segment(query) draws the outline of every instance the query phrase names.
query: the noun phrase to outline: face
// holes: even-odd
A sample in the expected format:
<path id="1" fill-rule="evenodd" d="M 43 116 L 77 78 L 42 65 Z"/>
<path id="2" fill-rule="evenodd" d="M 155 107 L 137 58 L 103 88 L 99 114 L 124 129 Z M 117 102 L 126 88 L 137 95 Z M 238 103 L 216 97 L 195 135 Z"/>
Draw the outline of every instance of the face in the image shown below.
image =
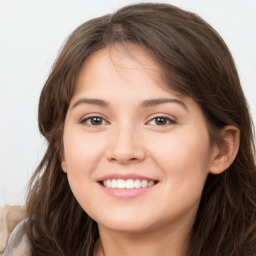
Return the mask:
<path id="1" fill-rule="evenodd" d="M 71 101 L 66 117 L 64 129 L 64 151 L 62 157 L 62 168 L 66 173 L 73 193 L 80 205 L 98 224 L 102 228 L 125 232 L 137 232 L 153 230 L 164 227 L 171 227 L 179 225 L 192 225 L 197 211 L 203 187 L 208 173 L 211 168 L 212 152 L 208 133 L 203 115 L 199 107 L 191 98 L 182 96 L 166 87 L 161 79 L 160 69 L 147 52 L 138 46 L 133 45 L 117 46 L 106 48 L 93 53 L 86 61 L 78 78 L 76 91 Z"/>

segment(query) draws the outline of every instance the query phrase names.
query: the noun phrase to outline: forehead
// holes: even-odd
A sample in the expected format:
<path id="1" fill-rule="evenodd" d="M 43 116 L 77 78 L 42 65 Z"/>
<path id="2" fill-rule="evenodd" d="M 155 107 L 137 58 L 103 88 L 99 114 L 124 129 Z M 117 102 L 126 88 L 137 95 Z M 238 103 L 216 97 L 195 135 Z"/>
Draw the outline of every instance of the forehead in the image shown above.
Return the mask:
<path id="1" fill-rule="evenodd" d="M 86 90 L 95 89 L 96 85 L 98 82 L 102 83 L 102 90 L 110 84 L 106 83 L 109 81 L 113 84 L 120 85 L 121 81 L 125 86 L 125 84 L 130 87 L 126 89 L 138 89 L 139 85 L 146 84 L 149 86 L 153 83 L 163 90 L 171 91 L 171 85 L 167 86 L 163 78 L 163 71 L 159 64 L 154 60 L 150 51 L 135 44 L 127 43 L 123 44 L 117 44 L 98 50 L 89 56 L 84 63 L 78 77 L 75 93 L 76 94 L 84 90 L 86 84 Z"/>
<path id="2" fill-rule="evenodd" d="M 159 72 L 160 68 L 151 56 L 151 52 L 147 49 L 133 43 L 116 43 L 114 44 L 99 50 L 89 55 L 84 64 L 84 68 L 88 68 L 88 66 L 93 64 L 97 63 L 100 58 L 104 57 L 110 62 L 118 69 L 123 70 L 121 69 L 137 68 L 141 69 L 142 68 L 154 70 L 155 72 Z"/>

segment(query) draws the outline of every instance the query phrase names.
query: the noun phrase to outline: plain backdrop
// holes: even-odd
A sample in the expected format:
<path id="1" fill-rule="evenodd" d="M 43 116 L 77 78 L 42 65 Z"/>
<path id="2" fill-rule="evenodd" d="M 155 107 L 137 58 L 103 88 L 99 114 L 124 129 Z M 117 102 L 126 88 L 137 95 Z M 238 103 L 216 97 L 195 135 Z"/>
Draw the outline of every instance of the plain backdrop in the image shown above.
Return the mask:
<path id="1" fill-rule="evenodd" d="M 25 200 L 26 188 L 29 178 L 41 159 L 46 145 L 37 128 L 37 108 L 40 92 L 49 73 L 51 66 L 55 59 L 62 44 L 69 34 L 79 25 L 89 19 L 112 12 L 125 5 L 143 1 L 119 0 L 19 0 L 0 0 L 0 205 L 9 204 L 23 204 Z M 147 1 L 151 2 L 166 2 L 196 13 L 202 17 L 216 29 L 224 39 L 229 47 L 237 65 L 243 88 L 247 97 L 253 118 L 256 123 L 256 8 L 256 0 L 217 0 L 213 1 L 207 0 L 170 0 L 168 1 Z"/>

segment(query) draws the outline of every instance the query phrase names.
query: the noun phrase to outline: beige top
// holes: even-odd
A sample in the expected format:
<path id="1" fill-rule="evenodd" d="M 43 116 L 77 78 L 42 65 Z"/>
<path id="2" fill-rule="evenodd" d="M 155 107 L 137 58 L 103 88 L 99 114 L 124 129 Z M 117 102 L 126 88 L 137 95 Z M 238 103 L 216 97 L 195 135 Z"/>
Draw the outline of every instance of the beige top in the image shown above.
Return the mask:
<path id="1" fill-rule="evenodd" d="M 26 225 L 26 211 L 25 207 L 21 206 L 5 206 L 0 208 L 0 256 L 31 256 L 30 244 L 26 232 L 25 223 Z M 94 252 L 93 256 L 104 256 L 104 255 L 100 239 L 95 244 Z"/>
<path id="2" fill-rule="evenodd" d="M 0 208 L 0 256 L 30 256 L 30 248 L 28 239 L 26 234 L 25 227 L 26 210 L 24 206 L 5 206 Z"/>
<path id="3" fill-rule="evenodd" d="M 25 220 L 20 221 L 18 224 L 14 229 L 11 234 L 8 240 L 8 242 L 3 253 L 0 254 L 0 255 L 9 256 L 29 256 L 31 255 L 30 251 L 30 244 L 28 238 L 26 234 L 25 225 Z"/>

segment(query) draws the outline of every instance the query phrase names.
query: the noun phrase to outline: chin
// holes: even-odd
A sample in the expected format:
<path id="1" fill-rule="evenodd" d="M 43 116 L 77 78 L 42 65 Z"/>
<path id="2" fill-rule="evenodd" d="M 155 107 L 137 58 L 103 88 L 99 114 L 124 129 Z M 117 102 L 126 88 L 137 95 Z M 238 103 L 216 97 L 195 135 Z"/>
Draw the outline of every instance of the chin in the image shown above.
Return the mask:
<path id="1" fill-rule="evenodd" d="M 125 233 L 143 233 L 151 230 L 152 226 L 148 223 L 142 223 L 136 222 L 132 223 L 128 222 L 117 222 L 115 221 L 111 223 L 110 222 L 105 225 L 103 224 L 105 223 L 98 223 L 99 228 L 99 230 L 101 226 L 105 228 L 106 229 L 116 232 Z"/>
<path id="2" fill-rule="evenodd" d="M 102 216 L 99 218 L 95 218 L 95 219 L 98 224 L 99 228 L 103 227 L 106 229 L 111 230 L 117 232 L 138 233 L 150 231 L 152 229 L 156 228 L 157 224 L 152 215 L 147 217 L 145 214 L 141 213 L 130 213 L 130 214 L 126 212 L 127 213 L 117 213 L 119 214 L 114 213 Z"/>

